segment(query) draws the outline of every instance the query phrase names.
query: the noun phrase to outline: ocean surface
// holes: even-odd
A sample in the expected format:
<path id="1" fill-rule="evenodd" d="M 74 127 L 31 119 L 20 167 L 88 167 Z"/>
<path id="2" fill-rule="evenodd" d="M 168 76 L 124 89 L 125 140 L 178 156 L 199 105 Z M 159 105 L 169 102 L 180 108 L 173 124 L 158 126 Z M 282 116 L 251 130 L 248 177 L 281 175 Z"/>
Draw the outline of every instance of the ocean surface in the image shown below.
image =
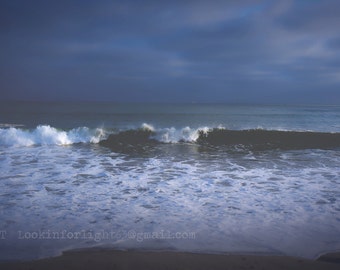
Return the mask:
<path id="1" fill-rule="evenodd" d="M 125 249 L 177 250 L 181 251 L 219 253 L 269 253 L 314 258 L 320 253 L 340 249 L 340 106 L 249 106 L 210 104 L 127 104 L 102 103 L 1 103 L 0 114 L 0 260 L 32 259 L 53 256 L 69 248 L 108 247 Z"/>

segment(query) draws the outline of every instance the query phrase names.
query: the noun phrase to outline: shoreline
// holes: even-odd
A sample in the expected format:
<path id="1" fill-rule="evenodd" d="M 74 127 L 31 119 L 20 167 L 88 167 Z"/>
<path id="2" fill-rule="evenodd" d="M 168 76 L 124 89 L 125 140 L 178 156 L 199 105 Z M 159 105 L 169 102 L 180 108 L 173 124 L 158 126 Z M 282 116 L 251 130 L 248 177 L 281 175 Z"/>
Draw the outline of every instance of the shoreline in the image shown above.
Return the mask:
<path id="1" fill-rule="evenodd" d="M 28 261 L 14 261 L 0 262 L 0 268 L 4 270 L 23 269 L 21 270 L 60 269 L 81 269 L 85 270 L 94 269 L 139 269 L 141 270 L 146 269 L 150 270 L 155 269 L 159 270 L 166 269 L 185 269 L 189 270 L 194 269 L 250 269 L 255 270 L 260 269 L 264 270 L 268 269 L 313 269 L 317 270 L 324 269 L 334 270 L 340 268 L 340 252 L 326 253 L 313 260 L 296 257 L 266 254 L 235 254 L 231 253 L 223 254 L 217 254 L 195 253 L 172 251 L 161 251 L 121 250 L 98 248 L 91 248 L 89 249 L 79 249 L 64 251 L 60 256 Z"/>

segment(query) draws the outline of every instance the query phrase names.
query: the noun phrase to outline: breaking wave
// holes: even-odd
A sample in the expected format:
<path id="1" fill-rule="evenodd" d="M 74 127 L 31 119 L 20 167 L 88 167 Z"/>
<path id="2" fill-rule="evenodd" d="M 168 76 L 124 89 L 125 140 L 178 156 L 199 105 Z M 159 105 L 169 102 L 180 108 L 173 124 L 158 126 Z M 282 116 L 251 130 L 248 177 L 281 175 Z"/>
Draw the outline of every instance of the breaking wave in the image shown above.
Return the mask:
<path id="1" fill-rule="evenodd" d="M 40 125 L 35 128 L 30 130 L 17 127 L 13 125 L 3 125 L 0 129 L 0 145 L 11 146 L 53 145 L 69 145 L 77 143 L 98 143 L 105 140 L 111 132 L 111 136 L 118 136 L 122 141 L 137 141 L 142 139 L 146 132 L 150 132 L 153 140 L 165 143 L 175 143 L 183 141 L 190 142 L 194 142 L 198 139 L 200 131 L 207 131 L 210 129 L 206 127 L 195 129 L 188 127 L 181 129 L 172 128 L 156 129 L 151 125 L 144 123 L 138 129 L 123 130 L 112 133 L 113 130 L 102 128 L 91 129 L 87 127 L 79 127 L 67 131 L 55 128 L 48 125 Z"/>
<path id="2" fill-rule="evenodd" d="M 127 147 L 129 148 L 160 143 L 160 142 L 167 143 L 190 142 L 202 145 L 223 146 L 232 146 L 239 145 L 256 150 L 279 149 L 328 149 L 340 147 L 340 133 L 330 133 L 306 131 L 293 131 L 271 130 L 258 129 L 242 130 L 229 130 L 222 127 L 213 128 L 203 127 L 205 128 L 192 129 L 188 127 L 179 130 L 171 128 L 156 130 L 151 126 L 143 126 L 141 128 L 123 131 L 116 134 L 112 134 L 106 139 L 100 142 L 101 145 L 109 147 L 115 150 L 123 150 Z"/>
<path id="3" fill-rule="evenodd" d="M 17 128 L 13 127 L 0 129 L 0 145 L 13 146 L 21 146 L 44 145 L 68 145 L 76 143 L 97 143 L 101 140 L 105 138 L 105 130 L 98 128 L 93 130 L 86 127 L 81 127 L 73 129 L 66 131 L 57 129 L 48 125 L 39 125 L 35 129 L 31 130 Z"/>
<path id="4" fill-rule="evenodd" d="M 143 123 L 140 127 L 135 129 L 122 130 L 114 131 L 102 128 L 91 129 L 87 127 L 79 127 L 67 131 L 54 128 L 48 125 L 41 125 L 32 130 L 23 129 L 18 127 L 0 128 L 0 145 L 11 146 L 54 145 L 68 145 L 78 143 L 93 143 L 108 147 L 114 150 L 124 149 L 127 145 L 130 148 L 147 145 L 151 145 L 163 143 L 174 143 L 187 142 L 202 145 L 210 145 L 217 146 L 224 145 L 228 146 L 233 145 L 241 145 L 255 149 L 311 149 L 316 148 L 323 149 L 327 149 L 340 147 L 340 133 L 333 133 L 306 131 L 294 131 L 272 130 L 259 129 L 237 130 L 228 130 L 221 126 L 213 128 L 205 127 L 196 128 L 185 127 L 181 129 L 172 128 L 162 128 L 156 129 L 152 125 Z"/>

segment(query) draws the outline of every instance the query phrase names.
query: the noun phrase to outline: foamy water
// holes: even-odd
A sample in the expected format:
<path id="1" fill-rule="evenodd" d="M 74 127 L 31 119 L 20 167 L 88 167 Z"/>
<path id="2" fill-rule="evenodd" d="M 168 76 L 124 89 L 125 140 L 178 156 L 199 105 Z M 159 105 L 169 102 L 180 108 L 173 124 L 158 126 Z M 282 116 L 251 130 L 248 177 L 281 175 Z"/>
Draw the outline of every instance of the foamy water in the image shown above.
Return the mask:
<path id="1" fill-rule="evenodd" d="M 321 252 L 340 249 L 340 204 L 339 200 L 340 176 L 340 153 L 338 149 L 317 149 L 283 150 L 275 149 L 260 151 L 235 147 L 231 148 L 220 146 L 209 147 L 195 143 L 198 137 L 198 131 L 213 127 L 224 128 L 224 125 L 209 126 L 203 124 L 162 127 L 148 121 L 137 126 L 133 123 L 125 128 L 135 127 L 154 130 L 156 139 L 162 142 L 141 152 L 126 153 L 113 151 L 98 144 L 100 140 L 107 138 L 108 134 L 119 132 L 118 127 L 77 127 L 62 129 L 49 125 L 40 125 L 27 129 L 16 126 L 2 128 L 0 134 L 0 230 L 4 237 L 0 241 L 0 260 L 17 259 L 28 259 L 55 255 L 66 249 L 99 246 L 122 248 L 166 249 L 199 252 L 260 252 L 291 255 L 313 258 Z"/>
<path id="2" fill-rule="evenodd" d="M 40 125 L 32 130 L 27 130 L 20 128 L 11 127 L 7 129 L 0 129 L 0 144 L 7 146 L 21 146 L 44 145 L 68 145 L 78 143 L 98 143 L 101 139 L 105 138 L 105 131 L 99 128 L 91 130 L 86 127 L 81 127 L 77 128 L 67 131 L 57 129 L 48 125 Z"/>

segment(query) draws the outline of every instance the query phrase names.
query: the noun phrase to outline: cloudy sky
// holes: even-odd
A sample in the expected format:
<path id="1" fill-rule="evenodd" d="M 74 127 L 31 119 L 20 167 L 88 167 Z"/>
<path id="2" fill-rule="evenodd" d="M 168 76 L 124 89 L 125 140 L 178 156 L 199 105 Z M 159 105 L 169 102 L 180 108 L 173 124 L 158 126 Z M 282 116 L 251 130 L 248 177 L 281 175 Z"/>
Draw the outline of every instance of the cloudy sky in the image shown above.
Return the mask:
<path id="1" fill-rule="evenodd" d="M 336 0 L 266 0 L 195 1 L 103 0 L 60 0 L 56 1 L 36 0 L 0 0 L 0 100 L 79 100 L 111 101 L 192 102 L 261 103 L 307 103 L 340 104 L 340 1 Z"/>

